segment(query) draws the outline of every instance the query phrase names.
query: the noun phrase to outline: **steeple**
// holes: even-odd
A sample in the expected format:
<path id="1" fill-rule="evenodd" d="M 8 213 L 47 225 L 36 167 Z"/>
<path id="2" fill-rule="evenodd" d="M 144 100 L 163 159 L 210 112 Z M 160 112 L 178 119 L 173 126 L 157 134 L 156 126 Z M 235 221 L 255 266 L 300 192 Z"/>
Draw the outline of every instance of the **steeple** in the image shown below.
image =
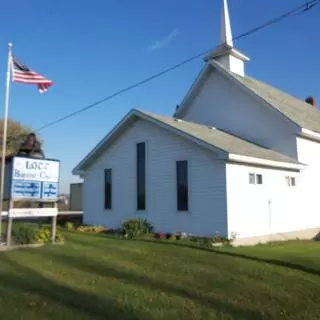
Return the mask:
<path id="1" fill-rule="evenodd" d="M 228 4 L 227 0 L 222 0 L 221 22 L 220 39 L 220 45 L 216 48 L 205 57 L 204 61 L 216 60 L 221 64 L 228 70 L 239 75 L 244 76 L 245 74 L 244 66 L 245 62 L 250 60 L 249 58 L 233 47 L 233 40 L 230 19 L 229 13 Z"/>
<path id="2" fill-rule="evenodd" d="M 226 44 L 230 46 L 231 47 L 233 47 L 232 33 L 230 21 L 229 12 L 228 7 L 227 0 L 223 0 L 222 12 L 221 19 L 220 41 L 220 44 Z"/>

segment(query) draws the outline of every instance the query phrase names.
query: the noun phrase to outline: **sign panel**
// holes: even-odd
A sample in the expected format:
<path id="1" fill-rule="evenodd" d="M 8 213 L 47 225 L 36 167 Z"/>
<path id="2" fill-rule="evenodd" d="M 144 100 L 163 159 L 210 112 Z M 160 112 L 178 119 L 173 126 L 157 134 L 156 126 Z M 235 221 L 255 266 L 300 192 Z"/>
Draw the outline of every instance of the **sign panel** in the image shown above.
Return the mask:
<path id="1" fill-rule="evenodd" d="M 9 217 L 12 218 L 18 218 L 37 217 L 50 217 L 57 216 L 58 212 L 58 208 L 11 208 L 13 209 L 9 209 Z"/>
<path id="2" fill-rule="evenodd" d="M 44 199 L 54 199 L 58 198 L 58 183 L 44 182 L 43 181 L 42 188 L 42 193 L 41 198 Z"/>
<path id="3" fill-rule="evenodd" d="M 59 161 L 50 160 L 42 159 L 36 159 L 24 157 L 14 157 L 13 161 L 12 176 L 12 180 L 22 180 L 46 182 L 59 182 L 59 177 L 60 165 Z"/>
<path id="4" fill-rule="evenodd" d="M 18 199 L 45 200 L 49 201 L 58 200 L 60 166 L 60 162 L 56 160 L 38 159 L 23 157 L 15 157 L 14 156 L 12 166 L 11 195 L 12 200 Z"/>
<path id="5" fill-rule="evenodd" d="M 13 180 L 12 185 L 12 198 L 19 198 L 23 199 L 28 198 L 40 198 L 41 196 L 41 183 L 39 182 L 27 181 L 17 180 Z"/>

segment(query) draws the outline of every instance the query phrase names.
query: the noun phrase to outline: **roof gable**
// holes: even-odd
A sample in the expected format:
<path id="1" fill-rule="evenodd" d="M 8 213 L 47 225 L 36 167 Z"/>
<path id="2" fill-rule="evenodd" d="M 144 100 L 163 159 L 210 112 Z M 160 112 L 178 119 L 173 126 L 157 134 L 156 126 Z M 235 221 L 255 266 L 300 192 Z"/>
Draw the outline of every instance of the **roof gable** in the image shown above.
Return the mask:
<path id="1" fill-rule="evenodd" d="M 296 160 L 272 150 L 263 147 L 235 136 L 219 129 L 177 119 L 171 117 L 153 114 L 133 109 L 121 120 L 113 130 L 101 140 L 98 144 L 73 170 L 73 174 L 82 174 L 84 169 L 91 165 L 122 132 L 134 121 L 139 118 L 150 122 L 184 138 L 198 145 L 214 152 L 221 158 L 227 160 L 229 154 L 238 155 L 242 155 L 253 158 L 285 163 L 300 164 Z"/>
<path id="2" fill-rule="evenodd" d="M 205 66 L 181 103 L 180 108 L 176 111 L 175 115 L 178 116 L 182 115 L 188 108 L 193 98 L 197 93 L 207 77 L 209 73 L 215 70 L 224 74 L 235 83 L 264 102 L 280 115 L 298 127 L 308 129 L 316 132 L 320 132 L 320 113 L 316 108 L 301 100 L 288 94 L 265 83 L 247 76 L 242 77 L 231 72 L 226 69 L 217 61 L 211 61 L 205 65 Z"/>
<path id="3" fill-rule="evenodd" d="M 237 75 L 233 74 L 231 75 L 235 78 L 247 88 L 263 99 L 271 105 L 289 119 L 296 124 L 302 128 L 305 128 L 313 131 L 320 132 L 320 112 L 313 106 L 305 102 L 278 89 L 273 87 L 270 85 L 250 77 L 241 77 Z"/>

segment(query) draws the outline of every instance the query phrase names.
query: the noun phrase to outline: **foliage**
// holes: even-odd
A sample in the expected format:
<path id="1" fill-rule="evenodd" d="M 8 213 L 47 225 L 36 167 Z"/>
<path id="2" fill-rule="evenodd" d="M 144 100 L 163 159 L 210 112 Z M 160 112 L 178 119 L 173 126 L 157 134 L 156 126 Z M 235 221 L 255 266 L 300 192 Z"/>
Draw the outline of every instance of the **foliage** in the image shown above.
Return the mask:
<path id="1" fill-rule="evenodd" d="M 51 239 L 51 229 L 47 227 L 46 227 L 38 229 L 35 233 L 34 231 L 33 238 L 33 243 L 39 243 L 37 244 L 49 242 Z"/>
<path id="2" fill-rule="evenodd" d="M 65 227 L 67 222 L 70 222 L 74 224 L 75 228 L 76 228 L 82 224 L 83 223 L 83 219 L 82 215 L 78 216 L 70 215 L 58 215 L 57 220 L 57 225 L 62 226 L 60 227 Z"/>
<path id="3" fill-rule="evenodd" d="M 82 232 L 86 232 L 101 233 L 106 231 L 106 228 L 104 226 L 100 225 L 79 225 L 76 230 Z"/>
<path id="4" fill-rule="evenodd" d="M 66 226 L 64 227 L 68 230 L 75 230 L 76 229 L 74 223 L 70 221 L 67 221 L 64 226 Z"/>
<path id="5" fill-rule="evenodd" d="M 212 246 L 212 239 L 208 237 L 198 237 L 194 236 L 190 238 L 190 241 L 195 242 L 196 245 L 200 247 L 204 247 L 209 248 Z"/>
<path id="6" fill-rule="evenodd" d="M 153 226 L 145 219 L 129 219 L 131 220 L 127 220 L 122 223 L 122 231 L 123 235 L 127 238 L 132 238 L 152 233 L 153 229 Z"/>
<path id="7" fill-rule="evenodd" d="M 51 228 L 47 227 L 43 227 L 37 228 L 35 224 L 31 223 L 17 223 L 17 225 L 13 227 L 12 232 L 12 237 L 15 244 L 23 245 L 28 244 L 38 244 L 51 242 Z M 65 239 L 62 233 L 58 230 L 56 230 L 56 242 L 63 242 Z"/>
<path id="8" fill-rule="evenodd" d="M 35 232 L 35 227 L 28 225 L 30 224 L 25 224 L 17 223 L 17 225 L 12 227 L 12 239 L 15 244 L 23 245 L 24 244 L 29 244 L 33 243 L 33 239 Z"/>
<path id="9" fill-rule="evenodd" d="M 194 236 L 190 237 L 190 241 L 195 243 L 198 246 L 208 248 L 220 246 L 227 246 L 232 244 L 232 240 L 231 240 L 219 235 L 215 235 L 211 237 L 206 237 Z"/>
<path id="10" fill-rule="evenodd" d="M 47 227 L 45 227 L 38 229 L 34 234 L 33 239 L 33 243 L 46 243 L 51 242 L 51 228 Z M 65 240 L 65 239 L 62 233 L 58 230 L 56 230 L 56 234 L 55 241 L 58 242 L 64 242 Z"/>
<path id="11" fill-rule="evenodd" d="M 17 121 L 9 119 L 8 121 L 7 134 L 6 156 L 10 156 L 16 154 L 20 146 L 20 145 L 25 139 L 28 133 L 32 132 L 32 128 L 28 126 L 26 126 Z M 0 140 L 2 143 L 3 133 L 3 120 L 4 119 L 0 120 Z M 2 152 L 2 148 L 1 146 L 0 151 L 1 152 Z M 40 141 L 39 137 L 38 138 Z"/>

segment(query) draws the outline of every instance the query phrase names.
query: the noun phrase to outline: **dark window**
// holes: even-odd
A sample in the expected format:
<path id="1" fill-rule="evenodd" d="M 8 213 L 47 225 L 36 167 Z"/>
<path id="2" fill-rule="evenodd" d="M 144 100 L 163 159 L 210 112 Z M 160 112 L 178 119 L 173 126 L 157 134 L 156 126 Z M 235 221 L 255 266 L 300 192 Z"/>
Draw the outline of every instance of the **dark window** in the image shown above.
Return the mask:
<path id="1" fill-rule="evenodd" d="M 145 210 L 146 208 L 146 147 L 144 142 L 137 144 L 137 210 Z"/>
<path id="2" fill-rule="evenodd" d="M 256 176 L 257 182 L 257 184 L 262 184 L 263 182 L 262 175 L 261 174 L 257 174 Z"/>
<path id="3" fill-rule="evenodd" d="M 188 163 L 185 159 L 184 161 L 177 161 L 176 164 L 177 190 L 177 207 L 178 211 L 188 211 Z"/>
<path id="4" fill-rule="evenodd" d="M 249 184 L 262 184 L 263 182 L 263 178 L 262 174 L 249 173 Z"/>
<path id="5" fill-rule="evenodd" d="M 104 185 L 105 195 L 104 199 L 105 205 L 105 209 L 111 209 L 112 205 L 112 169 L 105 169 L 104 172 L 104 179 L 105 187 Z"/>
<path id="6" fill-rule="evenodd" d="M 295 177 L 286 176 L 287 185 L 290 187 L 292 187 L 296 185 L 296 181 Z"/>

